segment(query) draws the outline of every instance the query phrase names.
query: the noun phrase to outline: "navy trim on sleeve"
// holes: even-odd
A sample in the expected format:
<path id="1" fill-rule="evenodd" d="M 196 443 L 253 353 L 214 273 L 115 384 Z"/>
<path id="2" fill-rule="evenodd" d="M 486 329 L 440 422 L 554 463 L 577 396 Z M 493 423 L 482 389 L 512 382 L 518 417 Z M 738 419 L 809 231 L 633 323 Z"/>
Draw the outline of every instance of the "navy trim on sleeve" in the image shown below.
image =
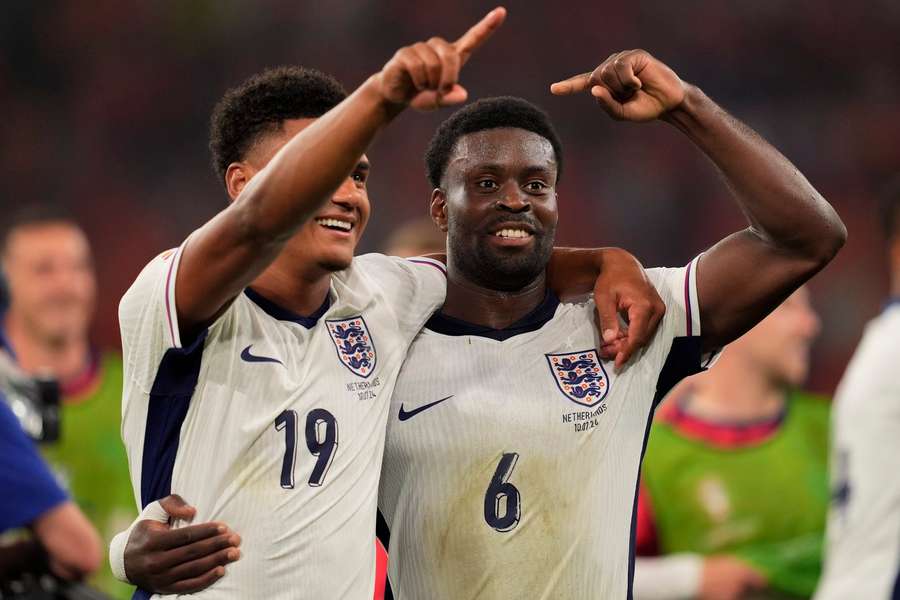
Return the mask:
<path id="1" fill-rule="evenodd" d="M 171 479 L 178 448 L 180 431 L 199 377 L 204 344 L 209 331 L 203 331 L 188 348 L 171 348 L 165 353 L 160 363 L 150 394 L 142 458 L 141 483 L 141 503 L 142 507 L 171 493 Z"/>
<path id="2" fill-rule="evenodd" d="M 142 458 L 141 481 L 141 507 L 171 494 L 171 480 L 178 449 L 181 428 L 196 387 L 202 362 L 202 353 L 209 330 L 205 330 L 193 340 L 189 347 L 169 349 L 162 358 L 150 394 Z M 149 600 L 153 594 L 141 589 L 135 589 L 132 600 Z"/>
<path id="3" fill-rule="evenodd" d="M 655 409 L 663 399 L 679 381 L 691 375 L 701 372 L 706 369 L 701 365 L 702 357 L 702 338 L 698 336 L 691 337 L 678 337 L 674 338 L 665 362 L 658 377 L 653 403 L 653 407 L 649 412 L 644 434 L 641 455 L 641 464 L 645 454 L 651 429 Z M 639 493 L 641 467 L 639 465 L 635 487 L 630 534 L 628 572 L 627 600 L 633 600 L 633 585 L 635 562 L 636 543 L 637 509 Z"/>

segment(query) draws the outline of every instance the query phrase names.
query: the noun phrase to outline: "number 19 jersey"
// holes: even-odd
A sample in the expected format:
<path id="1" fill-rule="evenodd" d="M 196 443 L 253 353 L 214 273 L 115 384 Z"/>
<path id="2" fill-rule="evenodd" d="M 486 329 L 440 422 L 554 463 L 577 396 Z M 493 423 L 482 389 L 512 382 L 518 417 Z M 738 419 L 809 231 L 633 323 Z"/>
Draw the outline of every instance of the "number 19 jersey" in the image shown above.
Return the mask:
<path id="1" fill-rule="evenodd" d="M 242 559 L 228 567 L 228 575 L 195 596 L 204 598 L 315 599 L 371 600 L 374 588 L 376 496 L 390 397 L 409 344 L 430 314 L 442 303 L 446 283 L 440 263 L 421 264 L 377 255 L 357 256 L 348 270 L 333 274 L 329 299 L 309 318 L 291 313 L 249 289 L 234 299 L 223 315 L 195 340 L 181 339 L 174 307 L 174 289 L 180 254 L 180 249 L 158 256 L 144 269 L 119 305 L 125 367 L 123 433 L 136 497 L 142 505 L 174 492 L 198 509 L 195 522 L 224 521 L 242 536 Z"/>
<path id="2" fill-rule="evenodd" d="M 649 269 L 648 274 L 668 308 L 654 340 L 619 373 L 598 356 L 593 302 L 560 305 L 551 294 L 535 312 L 505 330 L 490 330 L 437 315 L 414 342 L 402 370 L 392 402 L 378 504 L 389 532 L 389 582 L 395 598 L 406 600 L 480 600 L 630 598 L 635 498 L 639 467 L 655 402 L 680 378 L 701 369 L 700 324 L 695 282 L 696 262 L 683 269 Z"/>

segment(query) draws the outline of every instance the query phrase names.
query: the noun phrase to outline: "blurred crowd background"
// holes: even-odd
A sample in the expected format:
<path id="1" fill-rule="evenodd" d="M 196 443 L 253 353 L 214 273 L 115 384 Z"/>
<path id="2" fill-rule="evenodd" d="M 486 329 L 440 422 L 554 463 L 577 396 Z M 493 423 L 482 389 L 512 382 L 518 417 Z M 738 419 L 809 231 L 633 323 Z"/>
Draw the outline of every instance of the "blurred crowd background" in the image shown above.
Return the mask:
<path id="1" fill-rule="evenodd" d="M 525 97 L 549 111 L 564 141 L 565 172 L 559 187 L 561 216 L 557 245 L 582 246 L 616 245 L 631 250 L 647 266 L 678 266 L 745 222 L 711 164 L 680 135 L 665 124 L 614 124 L 589 97 L 554 98 L 549 83 L 593 68 L 614 51 L 639 47 L 650 51 L 778 146 L 839 211 L 849 230 L 849 242 L 838 257 L 810 286 L 811 300 L 822 321 L 807 389 L 831 396 L 864 327 L 888 297 L 886 249 L 876 210 L 877 195 L 900 169 L 900 2 L 888 0 L 861 3 L 765 0 L 730 2 L 510 2 L 508 23 L 466 68 L 462 78 L 472 98 L 509 94 Z M 269 0 L 209 0 L 138 2 L 95 0 L 89 3 L 42 1 L 5 4 L 0 24 L 0 171 L 0 218 L 30 203 L 63 206 L 85 230 L 92 247 L 98 282 L 98 303 L 90 338 L 98 350 L 115 352 L 119 346 L 117 303 L 149 258 L 177 244 L 225 205 L 227 195 L 208 162 L 207 131 L 210 110 L 224 91 L 264 68 L 286 63 L 312 66 L 335 75 L 350 90 L 380 68 L 398 47 L 437 34 L 452 40 L 494 5 L 483 1 L 442 3 Z M 374 172 L 368 184 L 374 211 L 361 251 L 382 251 L 402 223 L 425 217 L 430 194 L 421 157 L 431 134 L 450 111 L 405 115 L 383 134 L 369 153 Z M 119 508 L 131 506 L 127 482 L 112 519 L 101 532 L 104 537 L 129 521 Z M 118 397 L 118 384 L 112 378 L 107 395 Z"/>
<path id="2" fill-rule="evenodd" d="M 551 81 L 592 68 L 614 51 L 635 47 L 647 48 L 781 148 L 839 210 L 851 233 L 847 248 L 812 285 L 814 303 L 824 319 L 823 333 L 815 349 L 811 389 L 831 393 L 867 319 L 876 314 L 887 292 L 884 253 L 874 209 L 874 194 L 900 163 L 900 4 L 892 0 L 845 2 L 758 0 L 751 2 L 509 2 L 510 19 L 492 42 L 468 65 L 463 78 L 473 98 L 505 94 L 521 95 L 549 111 L 565 143 L 567 168 L 559 189 L 561 201 L 560 245 L 620 245 L 632 251 L 647 265 L 681 265 L 724 233 L 742 226 L 742 219 L 712 167 L 679 135 L 663 124 L 640 126 L 611 123 L 589 98 L 552 98 L 547 89 Z M 94 338 L 102 346 L 118 345 L 116 306 L 121 295 L 151 255 L 174 245 L 223 206 L 227 196 L 209 166 L 206 144 L 209 111 L 224 90 L 264 67 L 288 62 L 314 66 L 336 75 L 350 90 L 382 65 L 398 46 L 432 35 L 457 36 L 493 4 L 473 1 L 440 3 L 276 0 L 210 0 L 138 2 L 95 0 L 89 3 L 41 1 L 6 4 L 0 24 L 0 159 L 2 208 L 46 200 L 67 206 L 84 225 L 94 245 L 101 289 Z M 429 192 L 421 158 L 426 142 L 447 111 L 428 115 L 407 114 L 384 134 L 370 153 L 374 168 L 369 190 L 375 210 L 362 250 L 377 250 L 399 222 L 425 214 Z"/>

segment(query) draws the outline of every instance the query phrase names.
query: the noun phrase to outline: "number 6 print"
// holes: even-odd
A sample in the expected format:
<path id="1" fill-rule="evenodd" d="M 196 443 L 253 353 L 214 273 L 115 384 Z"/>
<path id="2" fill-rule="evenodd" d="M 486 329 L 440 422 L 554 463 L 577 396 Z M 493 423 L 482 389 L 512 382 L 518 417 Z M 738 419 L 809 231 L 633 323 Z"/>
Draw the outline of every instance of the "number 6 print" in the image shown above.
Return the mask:
<path id="1" fill-rule="evenodd" d="M 312 410 L 308 413 L 305 425 L 305 435 L 307 448 L 312 455 L 318 458 L 309 479 L 307 484 L 312 487 L 318 487 L 322 485 L 333 459 L 338 442 L 338 429 L 335 417 L 325 409 L 318 408 Z M 281 480 L 281 487 L 287 489 L 294 489 L 294 472 L 296 461 L 296 431 L 298 423 L 298 416 L 295 410 L 284 410 L 275 420 L 275 427 L 277 431 L 285 430 L 285 451 L 282 463 Z"/>
<path id="2" fill-rule="evenodd" d="M 488 525 L 499 532 L 507 532 L 515 528 L 519 522 L 521 513 L 521 505 L 520 494 L 517 488 L 508 481 L 516 465 L 519 455 L 515 453 L 504 453 L 498 466 L 492 478 L 484 499 L 484 517 Z M 501 514 L 501 504 L 505 498 L 505 510 Z"/>

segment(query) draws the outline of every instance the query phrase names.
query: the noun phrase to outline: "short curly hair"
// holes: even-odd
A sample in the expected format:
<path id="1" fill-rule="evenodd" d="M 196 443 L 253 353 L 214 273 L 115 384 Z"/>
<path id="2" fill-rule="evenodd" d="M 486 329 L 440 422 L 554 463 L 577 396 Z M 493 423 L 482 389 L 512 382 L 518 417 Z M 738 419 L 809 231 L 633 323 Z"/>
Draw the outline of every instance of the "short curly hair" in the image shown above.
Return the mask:
<path id="1" fill-rule="evenodd" d="M 221 180 L 230 164 L 244 159 L 245 155 L 262 135 L 278 130 L 286 119 L 313 118 L 320 117 L 347 97 L 347 92 L 336 79 L 315 69 L 296 66 L 282 66 L 267 69 L 253 76 L 238 86 L 228 90 L 214 108 L 211 116 L 209 146 L 212 158 L 212 165 Z"/>
<path id="2" fill-rule="evenodd" d="M 429 181 L 434 188 L 438 188 L 451 155 L 458 140 L 464 135 L 494 128 L 518 128 L 532 132 L 545 138 L 551 143 L 556 157 L 558 181 L 562 171 L 562 149 L 560 140 L 547 114 L 541 109 L 527 100 L 508 96 L 481 99 L 457 111 L 440 125 L 434 135 L 425 153 L 426 173 Z"/>

